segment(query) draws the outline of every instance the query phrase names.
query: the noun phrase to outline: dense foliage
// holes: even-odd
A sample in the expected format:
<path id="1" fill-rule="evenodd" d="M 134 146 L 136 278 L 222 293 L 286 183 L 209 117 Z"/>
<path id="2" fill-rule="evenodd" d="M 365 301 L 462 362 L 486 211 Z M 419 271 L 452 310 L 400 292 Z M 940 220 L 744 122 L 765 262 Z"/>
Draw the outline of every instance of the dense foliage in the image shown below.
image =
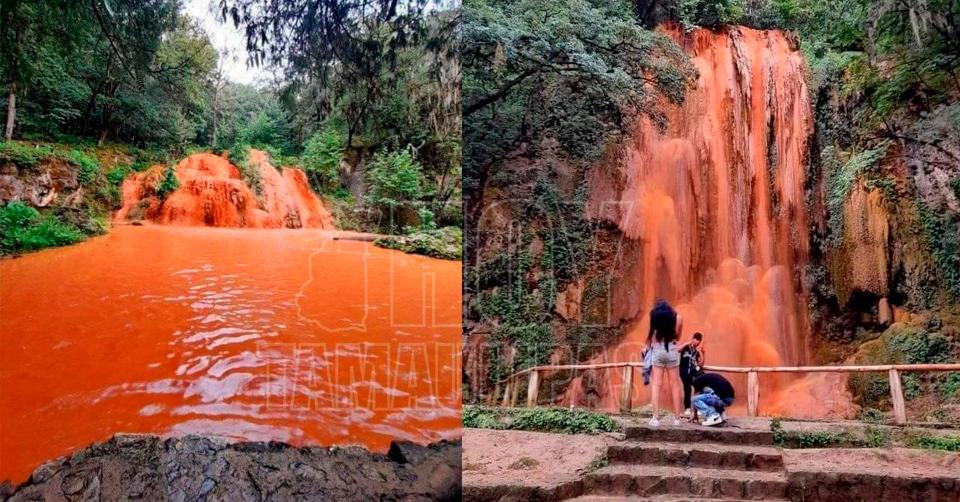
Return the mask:
<path id="1" fill-rule="evenodd" d="M 302 165 L 314 190 L 328 196 L 335 213 L 351 229 L 390 232 L 460 224 L 460 123 L 459 12 L 454 3 L 421 1 L 348 4 L 327 1 L 213 0 L 225 29 L 239 29 L 248 36 L 249 64 L 271 66 L 278 78 L 249 85 L 232 82 L 225 75 L 223 55 L 217 52 L 197 21 L 185 15 L 178 0 L 88 2 L 12 0 L 0 3 L 0 79 L 12 104 L 3 115 L 11 126 L 7 136 L 38 142 L 56 142 L 70 149 L 132 145 L 155 152 L 152 162 L 169 164 L 184 154 L 206 150 L 228 153 L 256 194 L 262 190 L 258 169 L 249 163 L 249 148 L 265 149 L 276 166 Z M 97 197 L 98 214 L 119 204 L 121 179 L 135 170 L 130 166 L 101 173 L 98 166 L 66 152 L 67 160 L 80 168 L 80 182 L 97 186 L 85 198 Z M 178 188 L 170 168 L 154 188 L 161 197 Z M 44 151 L 25 148 L 4 155 L 24 155 L 18 163 L 45 158 Z M 402 209 L 402 221 L 393 222 L 391 212 Z"/>
<path id="2" fill-rule="evenodd" d="M 6 133 L 50 137 L 78 135 L 95 137 L 102 142 L 109 136 L 116 140 L 167 147 L 176 147 L 203 140 L 206 133 L 206 81 L 216 61 L 216 54 L 205 35 L 193 21 L 179 14 L 176 0 L 88 2 L 12 0 L 3 4 L 3 49 L 0 53 L 0 70 L 7 95 L 15 98 L 12 124 L 14 128 Z"/>

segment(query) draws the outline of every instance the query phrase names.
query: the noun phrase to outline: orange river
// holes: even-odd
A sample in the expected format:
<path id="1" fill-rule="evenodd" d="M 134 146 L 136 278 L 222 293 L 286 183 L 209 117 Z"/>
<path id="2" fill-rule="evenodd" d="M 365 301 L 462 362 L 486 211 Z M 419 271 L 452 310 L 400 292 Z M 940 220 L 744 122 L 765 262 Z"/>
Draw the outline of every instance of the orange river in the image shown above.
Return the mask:
<path id="1" fill-rule="evenodd" d="M 22 483 L 39 464 L 120 432 L 178 435 L 200 433 L 240 440 L 278 440 L 296 444 L 341 445 L 356 444 L 384 452 L 392 438 L 428 442 L 460 435 L 461 264 L 377 248 L 368 242 L 333 239 L 337 231 L 120 225 L 106 235 L 81 244 L 0 261 L 0 478 Z"/>

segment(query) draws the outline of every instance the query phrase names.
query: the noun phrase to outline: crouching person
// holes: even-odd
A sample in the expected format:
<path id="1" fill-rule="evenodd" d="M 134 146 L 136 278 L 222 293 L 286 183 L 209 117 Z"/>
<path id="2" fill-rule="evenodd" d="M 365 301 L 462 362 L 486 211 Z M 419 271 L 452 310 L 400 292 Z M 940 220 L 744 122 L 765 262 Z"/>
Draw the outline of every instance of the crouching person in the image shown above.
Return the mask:
<path id="1" fill-rule="evenodd" d="M 694 419 L 701 414 L 702 424 L 708 426 L 718 425 L 724 421 L 723 414 L 726 408 L 733 404 L 735 396 L 734 388 L 727 379 L 716 373 L 703 373 L 693 381 L 692 385 L 697 395 L 693 397 L 691 403 L 695 411 Z"/>

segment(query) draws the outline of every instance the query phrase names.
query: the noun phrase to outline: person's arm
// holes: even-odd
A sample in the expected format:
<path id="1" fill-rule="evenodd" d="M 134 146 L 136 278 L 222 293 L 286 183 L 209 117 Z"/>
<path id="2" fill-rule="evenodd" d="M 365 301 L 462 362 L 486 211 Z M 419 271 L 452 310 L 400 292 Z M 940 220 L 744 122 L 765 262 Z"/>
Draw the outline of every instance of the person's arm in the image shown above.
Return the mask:
<path id="1" fill-rule="evenodd" d="M 676 316 L 676 339 L 679 340 L 682 338 L 682 318 L 679 312 Z"/>
<path id="2" fill-rule="evenodd" d="M 699 353 L 699 360 L 698 365 L 702 367 L 703 366 L 705 365 L 705 351 L 704 344 L 701 342 L 698 353 Z"/>

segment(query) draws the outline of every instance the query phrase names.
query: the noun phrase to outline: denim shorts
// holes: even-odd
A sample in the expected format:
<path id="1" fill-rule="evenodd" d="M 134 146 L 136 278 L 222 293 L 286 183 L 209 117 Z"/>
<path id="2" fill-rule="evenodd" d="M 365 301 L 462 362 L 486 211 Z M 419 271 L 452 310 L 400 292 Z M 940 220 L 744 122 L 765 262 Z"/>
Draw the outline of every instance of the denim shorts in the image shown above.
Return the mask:
<path id="1" fill-rule="evenodd" d="M 680 362 L 680 357 L 677 348 L 677 344 L 675 341 L 669 343 L 667 349 L 662 342 L 654 342 L 651 349 L 652 353 L 651 356 L 652 366 L 657 367 L 664 367 L 669 368 L 678 367 Z"/>

